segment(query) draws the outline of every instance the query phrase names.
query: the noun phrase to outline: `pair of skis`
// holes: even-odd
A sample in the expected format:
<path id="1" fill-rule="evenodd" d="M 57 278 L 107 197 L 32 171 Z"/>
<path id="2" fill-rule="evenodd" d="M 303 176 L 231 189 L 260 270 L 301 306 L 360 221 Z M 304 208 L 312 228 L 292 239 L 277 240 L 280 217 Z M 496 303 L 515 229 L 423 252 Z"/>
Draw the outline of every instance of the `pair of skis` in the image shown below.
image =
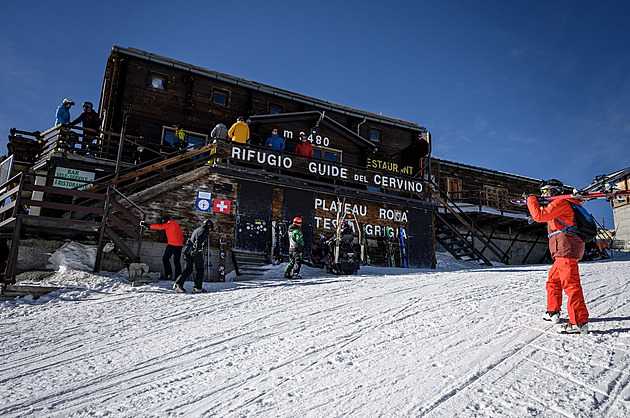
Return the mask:
<path id="1" fill-rule="evenodd" d="M 601 199 L 612 200 L 620 198 L 624 198 L 630 196 L 630 190 L 619 190 L 621 191 L 603 192 L 596 192 L 572 195 L 573 194 L 568 194 L 555 196 L 543 197 L 539 197 L 537 198 L 540 203 L 545 202 L 550 202 L 555 200 L 564 199 L 586 200 L 597 199 Z M 522 206 L 526 205 L 526 199 L 520 198 L 522 199 L 510 199 L 511 203 L 518 206 Z"/>

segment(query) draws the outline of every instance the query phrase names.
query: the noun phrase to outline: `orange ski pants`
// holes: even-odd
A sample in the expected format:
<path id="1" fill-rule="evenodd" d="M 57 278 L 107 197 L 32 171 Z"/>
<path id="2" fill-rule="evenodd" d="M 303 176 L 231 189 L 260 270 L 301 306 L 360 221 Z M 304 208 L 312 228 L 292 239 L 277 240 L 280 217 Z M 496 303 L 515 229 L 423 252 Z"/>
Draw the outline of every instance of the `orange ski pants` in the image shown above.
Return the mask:
<path id="1" fill-rule="evenodd" d="M 561 310 L 562 302 L 562 291 L 564 290 L 568 297 L 567 311 L 569 316 L 570 323 L 577 324 L 588 322 L 589 315 L 586 307 L 579 275 L 578 259 L 570 258 L 556 257 L 554 262 L 549 272 L 548 279 L 546 283 L 547 297 L 547 311 L 557 311 Z"/>

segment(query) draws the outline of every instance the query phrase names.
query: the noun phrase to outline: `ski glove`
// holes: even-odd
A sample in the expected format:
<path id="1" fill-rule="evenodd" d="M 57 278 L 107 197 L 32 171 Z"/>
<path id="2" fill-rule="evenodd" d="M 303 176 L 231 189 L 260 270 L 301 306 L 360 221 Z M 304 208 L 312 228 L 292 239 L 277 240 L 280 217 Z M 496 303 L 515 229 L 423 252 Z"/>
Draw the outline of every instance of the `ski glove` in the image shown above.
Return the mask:
<path id="1" fill-rule="evenodd" d="M 140 226 L 145 228 L 149 228 L 151 226 L 145 221 L 143 220 L 139 222 Z"/>

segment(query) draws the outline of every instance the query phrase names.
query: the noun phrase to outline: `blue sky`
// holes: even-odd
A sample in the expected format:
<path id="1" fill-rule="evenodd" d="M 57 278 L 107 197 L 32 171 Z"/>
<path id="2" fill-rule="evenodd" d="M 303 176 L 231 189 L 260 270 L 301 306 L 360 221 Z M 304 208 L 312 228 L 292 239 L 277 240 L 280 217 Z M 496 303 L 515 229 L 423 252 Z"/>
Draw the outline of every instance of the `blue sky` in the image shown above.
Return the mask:
<path id="1" fill-rule="evenodd" d="M 113 45 L 131 46 L 204 67 L 330 101 L 419 123 L 432 132 L 435 157 L 537 178 L 557 178 L 578 188 L 587 185 L 594 176 L 628 167 L 630 95 L 630 3 L 623 1 L 467 1 L 463 0 L 419 1 L 324 0 L 318 1 L 152 1 L 66 2 L 0 0 L 0 153 L 6 153 L 8 129 L 45 130 L 54 124 L 54 111 L 63 98 L 98 103 L 106 61 Z M 589 202 L 586 207 L 611 227 L 612 213 L 605 202 Z M 80 106 L 71 109 L 73 119 L 80 113 Z"/>

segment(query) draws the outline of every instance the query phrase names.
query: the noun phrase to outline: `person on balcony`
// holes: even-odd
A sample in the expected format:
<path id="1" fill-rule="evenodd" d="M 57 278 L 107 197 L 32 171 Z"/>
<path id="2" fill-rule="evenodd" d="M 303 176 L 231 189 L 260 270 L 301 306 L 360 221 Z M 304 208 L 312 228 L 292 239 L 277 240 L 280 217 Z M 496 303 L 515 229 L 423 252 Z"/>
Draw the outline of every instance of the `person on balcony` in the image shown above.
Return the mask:
<path id="1" fill-rule="evenodd" d="M 211 133 L 211 137 L 212 139 L 216 139 L 227 140 L 228 134 L 228 130 L 225 124 L 221 123 L 218 123 L 214 128 Z"/>
<path id="2" fill-rule="evenodd" d="M 285 142 L 283 138 L 278 135 L 278 129 L 272 129 L 272 135 L 266 140 L 265 144 L 265 148 L 269 150 L 274 153 L 279 154 L 285 150 Z"/>
<path id="3" fill-rule="evenodd" d="M 68 98 L 64 98 L 61 105 L 59 105 L 56 111 L 55 121 L 55 125 L 64 124 L 70 124 L 71 117 L 70 116 L 70 108 L 75 104 L 72 100 Z"/>
<path id="4" fill-rule="evenodd" d="M 165 277 L 166 280 L 173 280 L 181 275 L 181 256 L 184 243 L 184 238 L 182 229 L 176 221 L 170 219 L 168 215 L 162 217 L 160 224 L 149 224 L 144 221 L 140 221 L 140 226 L 153 230 L 164 230 L 167 238 L 167 244 L 162 258 Z M 173 263 L 175 267 L 175 276 L 173 276 L 170 260 L 173 256 Z"/>
<path id="5" fill-rule="evenodd" d="M 182 128 L 180 124 L 173 124 L 173 128 L 175 129 L 174 135 L 173 146 L 176 150 L 184 150 L 188 147 L 188 143 L 186 133 Z"/>
<path id="6" fill-rule="evenodd" d="M 83 113 L 70 124 L 75 125 L 81 123 L 83 127 L 98 131 L 100 128 L 101 121 L 98 115 L 94 110 L 91 102 L 87 101 L 83 103 Z M 83 140 L 81 144 L 83 148 L 83 152 L 89 155 L 92 155 L 97 147 L 90 147 L 89 143 L 98 141 L 93 137 L 92 133 L 83 133 Z"/>
<path id="7" fill-rule="evenodd" d="M 308 140 L 306 135 L 302 133 L 300 136 L 300 143 L 296 146 L 295 151 L 296 154 L 305 156 L 312 160 L 314 153 L 314 152 L 313 148 L 311 144 Z"/>
<path id="8" fill-rule="evenodd" d="M 79 123 L 81 123 L 83 127 L 95 130 L 99 130 L 101 121 L 96 111 L 94 111 L 92 102 L 87 101 L 83 103 L 83 113 L 77 118 L 71 122 L 72 125 L 76 125 Z"/>
<path id="9" fill-rule="evenodd" d="M 63 151 L 64 154 L 69 151 L 73 152 L 77 137 L 75 133 L 71 132 L 67 126 L 63 126 L 59 128 L 59 134 L 53 151 Z M 64 98 L 61 105 L 59 105 L 56 111 L 55 122 L 56 126 L 61 124 L 65 125 L 69 125 L 71 120 L 70 113 L 70 108 L 75 104 L 70 98 Z"/>
<path id="10" fill-rule="evenodd" d="M 243 117 L 238 117 L 237 122 L 232 125 L 228 132 L 228 136 L 230 137 L 232 141 L 241 144 L 246 144 L 250 137 L 250 132 L 249 127 L 245 121 Z"/>

